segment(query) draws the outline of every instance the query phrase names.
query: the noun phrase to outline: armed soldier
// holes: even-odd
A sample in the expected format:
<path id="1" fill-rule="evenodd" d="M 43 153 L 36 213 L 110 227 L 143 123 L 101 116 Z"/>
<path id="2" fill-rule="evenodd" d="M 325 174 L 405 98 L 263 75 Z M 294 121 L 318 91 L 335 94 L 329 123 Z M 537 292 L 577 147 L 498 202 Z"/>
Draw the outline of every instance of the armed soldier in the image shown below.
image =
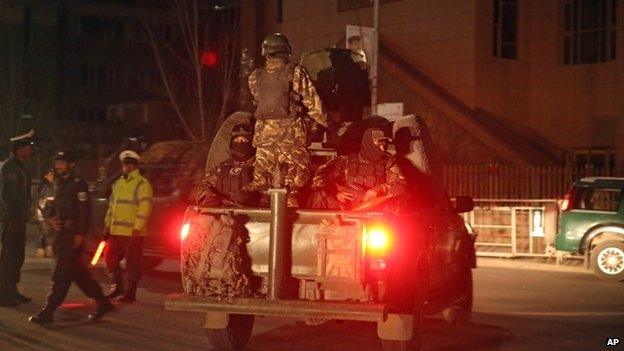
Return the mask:
<path id="1" fill-rule="evenodd" d="M 313 180 L 313 188 L 321 192 L 325 197 L 325 201 L 320 201 L 313 207 L 352 209 L 363 203 L 369 202 L 382 197 L 397 197 L 406 193 L 406 181 L 394 158 L 386 152 L 389 142 L 389 138 L 385 136 L 382 130 L 378 128 L 369 128 L 364 133 L 359 153 L 339 157 L 330 161 L 318 169 Z"/>
<path id="2" fill-rule="evenodd" d="M 230 158 L 220 164 L 213 166 L 206 174 L 202 181 L 197 197 L 197 205 L 206 207 L 237 206 L 253 206 L 258 205 L 260 197 L 258 192 L 243 190 L 243 187 L 249 184 L 253 179 L 253 167 L 255 151 L 252 145 L 253 130 L 248 124 L 238 124 L 232 128 L 230 143 Z"/>
<path id="3" fill-rule="evenodd" d="M 29 133 L 9 139 L 12 144 L 12 154 L 0 167 L 0 223 L 2 248 L 0 254 L 0 306 L 8 307 L 16 306 L 20 303 L 29 303 L 31 299 L 19 293 L 17 289 L 17 284 L 20 279 L 20 271 L 24 262 L 25 250 L 26 222 L 31 218 L 31 198 L 30 194 L 31 178 L 23 163 L 33 155 L 34 135 L 32 129 Z"/>
<path id="4" fill-rule="evenodd" d="M 251 281 L 252 272 L 245 245 L 248 240 L 248 235 L 241 218 L 224 214 L 220 216 L 209 216 L 205 231 L 197 231 L 190 234 L 182 243 L 182 272 L 194 272 L 190 274 L 183 274 L 185 291 L 193 294 L 213 296 L 228 299 L 236 297 L 248 296 L 252 294 Z M 261 193 L 243 190 L 253 179 L 253 166 L 255 150 L 252 145 L 252 128 L 246 124 L 238 124 L 232 129 L 229 147 L 230 158 L 223 162 L 212 167 L 206 174 L 198 190 L 197 205 L 207 207 L 230 207 L 257 206 L 261 200 Z"/>
<path id="5" fill-rule="evenodd" d="M 89 229 L 91 207 L 89 199 L 88 187 L 85 181 L 72 175 L 76 160 L 68 151 L 59 151 L 54 158 L 54 168 L 56 172 L 54 198 L 53 203 L 46 204 L 44 215 L 56 233 L 55 247 L 56 263 L 52 277 L 52 291 L 48 294 L 46 304 L 39 313 L 29 318 L 30 322 L 41 324 L 52 323 L 55 310 L 62 304 L 73 281 L 87 296 L 94 299 L 97 303 L 97 309 L 89 315 L 89 319 L 96 320 L 101 318 L 114 307 L 105 296 L 100 285 L 91 275 L 87 267 L 85 253 L 83 249 L 84 236 Z"/>
<path id="6" fill-rule="evenodd" d="M 316 123 L 327 128 L 327 118 L 324 113 L 321 100 L 305 68 L 299 65 L 289 63 L 291 48 L 287 39 L 283 34 L 275 33 L 268 36 L 262 43 L 262 55 L 265 59 L 265 67 L 256 69 L 249 77 L 249 85 L 256 107 L 254 115 L 257 120 L 253 144 L 257 149 L 254 167 L 254 180 L 246 189 L 251 190 L 266 191 L 280 173 L 284 178 L 284 184 L 289 191 L 288 206 L 297 207 L 298 190 L 310 179 L 308 144 L 308 127 Z"/>

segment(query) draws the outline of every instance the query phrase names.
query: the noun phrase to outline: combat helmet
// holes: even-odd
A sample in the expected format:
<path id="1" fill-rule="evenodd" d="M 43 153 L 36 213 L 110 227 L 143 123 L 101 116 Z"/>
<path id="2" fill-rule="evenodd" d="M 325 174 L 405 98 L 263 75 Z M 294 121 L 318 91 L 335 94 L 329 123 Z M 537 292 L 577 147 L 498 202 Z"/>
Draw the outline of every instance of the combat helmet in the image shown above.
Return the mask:
<path id="1" fill-rule="evenodd" d="M 282 34 L 278 33 L 272 33 L 266 37 L 262 43 L 262 50 L 261 55 L 266 56 L 272 54 L 281 53 L 291 55 L 292 53 L 291 47 L 289 43 L 287 38 Z"/>

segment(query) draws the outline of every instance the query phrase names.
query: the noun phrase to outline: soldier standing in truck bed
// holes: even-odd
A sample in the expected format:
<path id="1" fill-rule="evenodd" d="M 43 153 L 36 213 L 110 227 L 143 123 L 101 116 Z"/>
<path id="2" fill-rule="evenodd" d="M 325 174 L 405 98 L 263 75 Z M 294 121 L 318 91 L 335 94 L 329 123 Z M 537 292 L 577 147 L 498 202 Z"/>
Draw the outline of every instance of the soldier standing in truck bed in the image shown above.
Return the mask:
<path id="1" fill-rule="evenodd" d="M 308 144 L 308 126 L 315 123 L 327 128 L 327 118 L 323 110 L 321 100 L 305 68 L 296 64 L 290 64 L 291 47 L 286 37 L 278 32 L 268 36 L 262 43 L 262 55 L 265 59 L 265 67 L 256 69 L 249 77 L 249 85 L 256 107 L 254 115 L 257 120 L 255 128 L 254 145 L 257 149 L 254 165 L 254 180 L 245 189 L 264 191 L 274 184 L 277 174 L 283 175 L 285 187 L 290 191 L 287 201 L 288 207 L 298 207 L 297 199 L 299 190 L 310 179 Z"/>

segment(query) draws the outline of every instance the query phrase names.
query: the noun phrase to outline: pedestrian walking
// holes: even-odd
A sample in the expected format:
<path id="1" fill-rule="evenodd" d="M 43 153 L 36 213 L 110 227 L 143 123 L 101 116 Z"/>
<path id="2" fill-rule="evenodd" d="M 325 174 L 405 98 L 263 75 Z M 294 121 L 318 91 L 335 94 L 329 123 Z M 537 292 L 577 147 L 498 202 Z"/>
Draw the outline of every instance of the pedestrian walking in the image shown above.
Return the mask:
<path id="1" fill-rule="evenodd" d="M 55 155 L 54 164 L 56 175 L 54 187 L 54 199 L 46 204 L 44 211 L 44 216 L 57 235 L 55 243 L 56 263 L 52 277 L 53 284 L 44 307 L 39 313 L 29 318 L 30 322 L 41 324 L 52 323 L 55 310 L 62 304 L 73 281 L 87 296 L 94 299 L 97 303 L 97 309 L 87 317 L 92 320 L 98 320 L 115 308 L 104 294 L 100 285 L 91 275 L 87 267 L 87 258 L 83 248 L 84 236 L 89 229 L 91 208 L 87 183 L 74 175 L 75 159 L 68 151 L 60 151 Z"/>

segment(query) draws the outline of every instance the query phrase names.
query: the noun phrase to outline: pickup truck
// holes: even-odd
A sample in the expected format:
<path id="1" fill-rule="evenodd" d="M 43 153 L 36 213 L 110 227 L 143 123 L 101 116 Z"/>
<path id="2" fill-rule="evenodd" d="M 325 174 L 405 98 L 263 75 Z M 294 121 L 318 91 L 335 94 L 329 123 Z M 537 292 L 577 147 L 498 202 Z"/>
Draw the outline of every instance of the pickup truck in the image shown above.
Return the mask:
<path id="1" fill-rule="evenodd" d="M 193 294 L 192 289 L 168 295 L 164 306 L 169 310 L 205 313 L 208 342 L 211 349 L 238 349 L 244 347 L 251 335 L 255 314 L 298 318 L 311 325 L 329 320 L 353 320 L 374 322 L 384 350 L 420 350 L 423 316 L 442 312 L 445 319 L 453 323 L 467 322 L 471 317 L 473 295 L 472 270 L 475 266 L 474 234 L 458 214 L 472 210 L 473 204 L 471 197 L 459 196 L 453 203 L 432 198 L 425 201 L 422 197 L 432 195 L 419 192 L 415 184 L 409 184 L 412 196 L 397 206 L 385 207 L 383 203 L 370 204 L 355 211 L 342 211 L 286 208 L 286 189 L 269 189 L 270 208 L 210 208 L 191 206 L 187 208 L 180 230 L 183 263 L 186 242 L 196 234 L 210 238 L 210 223 L 220 216 L 236 217 L 248 234 L 247 250 L 251 260 L 251 271 L 262 281 L 256 296 L 227 299 Z M 182 265 L 183 288 L 187 273 Z M 332 155 L 326 149 L 315 155 Z"/>

